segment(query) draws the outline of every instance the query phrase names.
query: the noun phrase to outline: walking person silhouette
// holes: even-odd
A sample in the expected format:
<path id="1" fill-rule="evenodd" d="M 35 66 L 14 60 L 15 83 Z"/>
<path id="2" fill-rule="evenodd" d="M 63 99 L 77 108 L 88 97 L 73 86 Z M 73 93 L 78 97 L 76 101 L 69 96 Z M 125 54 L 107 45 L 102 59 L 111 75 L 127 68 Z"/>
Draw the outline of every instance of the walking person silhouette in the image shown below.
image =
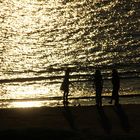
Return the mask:
<path id="1" fill-rule="evenodd" d="M 102 76 L 100 70 L 96 70 L 95 73 L 94 78 L 94 82 L 96 93 L 96 105 L 99 107 L 103 106 L 102 105 L 102 97 L 101 97 L 103 86 L 103 81 Z"/>
<path id="2" fill-rule="evenodd" d="M 70 85 L 69 78 L 69 69 L 66 69 L 65 71 L 65 75 L 63 81 L 61 85 L 60 90 L 64 91 L 63 96 L 63 101 L 64 103 L 68 103 L 68 99 L 69 89 L 69 83 Z"/>
<path id="3" fill-rule="evenodd" d="M 117 70 L 115 69 L 113 69 L 112 72 L 112 85 L 113 87 L 111 101 L 108 103 L 112 104 L 112 101 L 115 100 L 115 105 L 119 105 L 119 96 L 120 82 L 120 78 Z"/>

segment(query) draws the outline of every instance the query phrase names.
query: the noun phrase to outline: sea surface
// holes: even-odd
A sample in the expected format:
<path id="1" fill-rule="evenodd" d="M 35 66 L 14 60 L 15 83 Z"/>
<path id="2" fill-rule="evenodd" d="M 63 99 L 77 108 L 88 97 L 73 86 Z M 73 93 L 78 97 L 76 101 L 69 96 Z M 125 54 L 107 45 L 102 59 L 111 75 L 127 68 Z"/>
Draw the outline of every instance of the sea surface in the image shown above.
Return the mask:
<path id="1" fill-rule="evenodd" d="M 95 104 L 95 91 L 92 79 L 93 74 L 97 68 L 101 70 L 104 79 L 103 98 L 103 105 L 108 104 L 112 89 L 111 80 L 110 81 L 112 68 L 118 69 L 121 78 L 120 103 L 128 104 L 129 103 L 140 103 L 140 20 L 140 0 L 0 0 L 0 108 L 27 107 L 34 107 L 49 106 L 51 107 L 63 105 L 62 99 L 63 93 L 60 88 L 64 75 L 65 68 L 70 68 L 70 82 L 71 80 L 69 99 L 70 105 L 90 105 Z"/>

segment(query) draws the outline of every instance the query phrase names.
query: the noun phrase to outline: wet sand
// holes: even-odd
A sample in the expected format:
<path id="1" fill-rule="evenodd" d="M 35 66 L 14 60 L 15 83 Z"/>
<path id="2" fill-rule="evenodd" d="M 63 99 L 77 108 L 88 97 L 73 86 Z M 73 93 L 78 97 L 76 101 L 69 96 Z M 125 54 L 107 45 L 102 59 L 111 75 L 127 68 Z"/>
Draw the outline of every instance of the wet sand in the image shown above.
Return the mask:
<path id="1" fill-rule="evenodd" d="M 88 140 L 97 139 L 121 139 L 119 140 L 125 139 L 129 140 L 130 139 L 134 140 L 136 139 L 140 139 L 140 105 L 136 104 L 130 105 L 121 105 L 117 107 L 111 106 L 103 106 L 102 108 L 98 108 L 95 106 L 79 106 L 67 107 L 69 106 L 50 108 L 52 107 L 32 108 L 27 108 L 5 109 L 0 109 L 0 138 L 27 139 L 48 139 L 52 140 L 57 139 Z"/>

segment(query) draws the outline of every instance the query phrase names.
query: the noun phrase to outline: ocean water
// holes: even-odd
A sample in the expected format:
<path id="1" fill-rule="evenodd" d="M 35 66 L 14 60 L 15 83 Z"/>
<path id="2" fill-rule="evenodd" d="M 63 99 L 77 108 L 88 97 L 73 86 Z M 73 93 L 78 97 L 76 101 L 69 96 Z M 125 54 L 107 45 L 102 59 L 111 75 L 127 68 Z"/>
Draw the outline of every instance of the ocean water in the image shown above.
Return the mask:
<path id="1" fill-rule="evenodd" d="M 94 104 L 95 91 L 91 77 L 94 73 L 96 68 L 100 69 L 102 73 L 104 81 L 103 96 L 103 104 L 108 104 L 108 98 L 111 94 L 112 86 L 110 81 L 112 68 L 117 68 L 121 78 L 121 83 L 120 96 L 121 94 L 120 103 L 140 103 L 139 94 L 140 96 L 140 13 L 140 0 L 6 0 L 2 1 L 0 0 L 0 108 L 22 107 L 61 106 L 63 93 L 60 90 L 60 86 L 63 80 L 64 72 L 65 68 L 69 67 L 71 69 L 70 78 L 71 83 L 69 99 L 70 105 L 89 105 Z"/>

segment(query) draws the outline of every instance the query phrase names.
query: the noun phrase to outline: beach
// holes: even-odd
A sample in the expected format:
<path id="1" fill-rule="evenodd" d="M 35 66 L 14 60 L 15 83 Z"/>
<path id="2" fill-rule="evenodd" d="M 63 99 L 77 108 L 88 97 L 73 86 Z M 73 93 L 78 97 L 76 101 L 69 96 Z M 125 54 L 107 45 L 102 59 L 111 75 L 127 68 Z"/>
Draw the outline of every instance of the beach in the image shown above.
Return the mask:
<path id="1" fill-rule="evenodd" d="M 139 25 L 140 19 L 139 0 L 49 0 L 0 0 L 0 91 L 0 139 L 12 139 L 25 140 L 29 139 L 66 140 L 126 140 L 140 140 L 140 62 L 140 30 Z M 102 99 L 103 107 L 96 107 L 96 98 L 95 73 L 98 68 L 101 72 L 97 84 L 102 81 L 99 87 Z M 113 92 L 113 89 L 117 89 L 115 93 L 119 93 L 120 105 L 116 106 L 108 104 Z M 64 83 L 67 83 L 63 89 L 67 90 L 69 102 L 69 106 L 63 106 L 63 90 L 60 90 L 64 77 L 67 77 Z M 120 79 L 117 88 L 113 88 L 112 71 L 114 68 L 118 71 Z M 65 75 L 66 69 L 69 69 L 69 76 Z"/>
<path id="2" fill-rule="evenodd" d="M 30 108 L 18 108 L 0 109 L 0 137 L 3 138 L 26 139 L 66 139 L 79 140 L 102 139 L 134 139 L 140 139 L 140 115 L 139 104 L 128 104 L 126 105 L 121 105 L 117 106 L 109 105 L 103 106 L 102 108 L 98 108 L 95 106 L 76 106 L 52 107 Z"/>

